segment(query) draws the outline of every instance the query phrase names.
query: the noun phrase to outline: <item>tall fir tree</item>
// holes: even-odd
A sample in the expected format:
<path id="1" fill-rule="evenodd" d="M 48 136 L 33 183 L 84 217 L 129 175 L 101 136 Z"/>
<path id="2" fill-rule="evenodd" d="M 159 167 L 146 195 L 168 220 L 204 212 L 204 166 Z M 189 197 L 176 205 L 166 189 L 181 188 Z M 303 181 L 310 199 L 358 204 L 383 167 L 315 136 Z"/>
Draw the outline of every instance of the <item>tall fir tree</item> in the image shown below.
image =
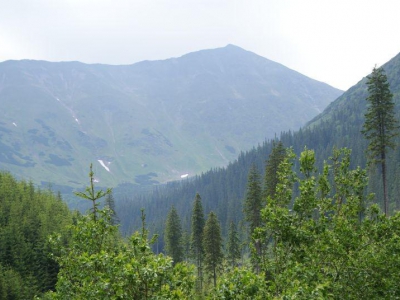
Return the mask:
<path id="1" fill-rule="evenodd" d="M 261 217 L 261 210 L 265 204 L 263 200 L 262 193 L 262 189 L 260 179 L 260 175 L 254 163 L 250 169 L 248 177 L 246 196 L 244 203 L 244 213 L 246 221 L 249 223 L 249 236 L 252 236 L 256 228 L 262 226 Z M 253 239 L 253 247 L 255 252 L 252 258 L 252 262 L 254 270 L 258 273 L 259 271 L 259 264 L 256 258 L 261 256 L 261 241 L 258 239 Z"/>
<path id="2" fill-rule="evenodd" d="M 228 233 L 227 252 L 227 260 L 229 264 L 233 267 L 237 266 L 237 264 L 241 257 L 240 244 L 240 240 L 238 234 L 237 228 L 235 223 L 232 221 L 230 224 Z"/>
<path id="3" fill-rule="evenodd" d="M 164 237 L 165 241 L 165 249 L 167 254 L 172 257 L 174 265 L 179 262 L 183 261 L 184 253 L 182 237 L 182 231 L 180 218 L 174 206 L 173 205 L 167 217 L 165 229 L 165 233 Z"/>
<path id="4" fill-rule="evenodd" d="M 389 203 L 387 188 L 387 169 L 386 167 L 387 153 L 390 148 L 394 148 L 394 138 L 398 133 L 398 122 L 395 116 L 393 96 L 391 92 L 387 77 L 383 69 L 374 67 L 371 75 L 367 77 L 368 79 L 367 83 L 369 96 L 366 99 L 369 105 L 365 114 L 365 121 L 362 132 L 369 142 L 368 149 L 368 158 L 369 164 L 380 164 L 382 178 L 384 199 L 383 200 L 385 214 L 388 215 Z"/>
<path id="5" fill-rule="evenodd" d="M 204 252 L 205 254 L 204 259 L 205 269 L 211 274 L 213 279 L 214 287 L 216 286 L 217 274 L 217 270 L 221 265 L 223 260 L 222 243 L 221 228 L 216 214 L 211 211 L 207 219 L 204 229 L 203 238 Z"/>
<path id="6" fill-rule="evenodd" d="M 191 231 L 190 246 L 191 254 L 194 260 L 195 260 L 195 264 L 197 268 L 198 288 L 201 292 L 202 288 L 203 276 L 203 256 L 204 252 L 203 245 L 203 232 L 205 224 L 204 213 L 203 209 L 200 195 L 197 193 L 195 197 L 193 206 L 191 222 Z"/>
<path id="7" fill-rule="evenodd" d="M 261 224 L 261 217 L 260 212 L 263 206 L 262 191 L 260 179 L 260 174 L 255 165 L 253 164 L 250 169 L 248 177 L 246 196 L 244 204 L 244 212 L 246 221 L 249 222 L 250 232 L 253 232 L 255 228 L 259 227 Z"/>
<path id="8" fill-rule="evenodd" d="M 278 183 L 278 177 L 277 173 L 279 165 L 284 159 L 286 155 L 286 150 L 283 145 L 281 141 L 278 142 L 274 142 L 272 150 L 266 163 L 264 182 L 264 189 L 263 193 L 266 200 L 268 196 L 274 198 L 276 194 L 276 187 Z"/>

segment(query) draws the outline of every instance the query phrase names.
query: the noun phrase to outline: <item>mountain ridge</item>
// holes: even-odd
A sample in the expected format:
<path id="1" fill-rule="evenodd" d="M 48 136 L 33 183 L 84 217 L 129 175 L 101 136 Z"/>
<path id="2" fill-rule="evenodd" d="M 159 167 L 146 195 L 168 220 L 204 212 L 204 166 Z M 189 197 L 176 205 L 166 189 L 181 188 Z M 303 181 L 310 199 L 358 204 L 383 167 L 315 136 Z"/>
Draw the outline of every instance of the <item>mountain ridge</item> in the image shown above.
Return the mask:
<path id="1" fill-rule="evenodd" d="M 0 62 L 0 100 L 4 108 L 0 124 L 1 144 L 0 167 L 20 176 L 37 181 L 40 175 L 44 182 L 76 186 L 78 182 L 84 182 L 87 167 L 91 162 L 95 163 L 101 184 L 113 186 L 123 182 L 150 184 L 179 178 L 183 174 L 195 175 L 212 167 L 222 166 L 236 158 L 239 151 L 248 149 L 284 129 L 294 129 L 303 125 L 339 95 L 341 91 L 302 75 L 295 71 L 236 46 L 228 46 L 223 48 L 204 50 L 165 60 L 140 62 L 130 65 L 87 64 L 78 62 L 48 62 L 27 60 Z"/>

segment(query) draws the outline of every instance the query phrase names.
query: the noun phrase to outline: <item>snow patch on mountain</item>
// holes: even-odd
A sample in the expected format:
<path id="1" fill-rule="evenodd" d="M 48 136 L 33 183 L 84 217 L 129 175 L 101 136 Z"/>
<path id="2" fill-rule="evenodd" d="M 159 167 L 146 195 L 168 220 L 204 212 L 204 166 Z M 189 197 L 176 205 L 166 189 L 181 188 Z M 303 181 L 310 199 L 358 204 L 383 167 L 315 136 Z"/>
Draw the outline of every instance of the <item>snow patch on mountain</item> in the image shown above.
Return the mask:
<path id="1" fill-rule="evenodd" d="M 98 161 L 102 167 L 104 167 L 105 170 L 109 172 L 110 172 L 110 171 L 109 167 L 105 164 L 103 160 L 98 160 Z M 109 165 L 109 162 L 108 163 Z"/>

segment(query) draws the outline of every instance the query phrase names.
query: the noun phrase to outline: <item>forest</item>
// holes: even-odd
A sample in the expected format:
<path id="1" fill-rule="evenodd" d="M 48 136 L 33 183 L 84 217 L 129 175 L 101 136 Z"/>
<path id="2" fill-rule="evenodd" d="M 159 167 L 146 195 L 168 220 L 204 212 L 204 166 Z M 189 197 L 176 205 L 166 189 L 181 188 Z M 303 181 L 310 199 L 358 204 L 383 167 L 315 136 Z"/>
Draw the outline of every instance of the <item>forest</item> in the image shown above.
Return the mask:
<path id="1" fill-rule="evenodd" d="M 368 77 L 336 101 L 321 115 L 297 133 L 282 133 L 281 137 L 240 155 L 237 161 L 222 169 L 212 170 L 192 180 L 186 180 L 155 189 L 151 196 L 144 194 L 134 199 L 119 199 L 119 190 L 99 189 L 95 186 L 94 173 L 90 165 L 88 188 L 75 194 L 91 207 L 85 214 L 69 210 L 58 192 L 36 188 L 32 183 L 17 180 L 8 172 L 0 172 L 0 299 L 309 299 L 395 299 L 400 297 L 400 216 L 396 185 L 396 169 L 399 144 L 397 103 L 399 87 L 390 64 L 385 68 L 375 68 Z M 364 109 L 348 108 L 355 105 L 351 98 L 357 99 Z"/>

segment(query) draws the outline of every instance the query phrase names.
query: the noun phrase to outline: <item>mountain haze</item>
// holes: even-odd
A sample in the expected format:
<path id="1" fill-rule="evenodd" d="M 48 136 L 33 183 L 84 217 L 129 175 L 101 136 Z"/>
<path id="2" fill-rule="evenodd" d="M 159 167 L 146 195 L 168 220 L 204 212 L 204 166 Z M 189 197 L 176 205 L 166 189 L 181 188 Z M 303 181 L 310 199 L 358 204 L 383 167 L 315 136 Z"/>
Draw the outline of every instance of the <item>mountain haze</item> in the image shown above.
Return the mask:
<path id="1" fill-rule="evenodd" d="M 181 57 L 158 61 L 145 61 L 131 65 L 115 66 L 96 64 L 89 65 L 77 62 L 11 61 L 0 63 L 0 102 L 2 107 L 0 122 L 0 168 L 11 171 L 15 175 L 41 183 L 50 182 L 56 184 L 76 187 L 86 183 L 89 163 L 94 163 L 97 178 L 102 186 L 114 186 L 123 182 L 150 184 L 179 178 L 185 174 L 193 175 L 213 167 L 224 166 L 237 157 L 241 150 L 246 150 L 284 130 L 297 129 L 319 113 L 343 92 L 323 83 L 316 81 L 260 56 L 232 45 L 223 48 L 194 52 Z"/>

